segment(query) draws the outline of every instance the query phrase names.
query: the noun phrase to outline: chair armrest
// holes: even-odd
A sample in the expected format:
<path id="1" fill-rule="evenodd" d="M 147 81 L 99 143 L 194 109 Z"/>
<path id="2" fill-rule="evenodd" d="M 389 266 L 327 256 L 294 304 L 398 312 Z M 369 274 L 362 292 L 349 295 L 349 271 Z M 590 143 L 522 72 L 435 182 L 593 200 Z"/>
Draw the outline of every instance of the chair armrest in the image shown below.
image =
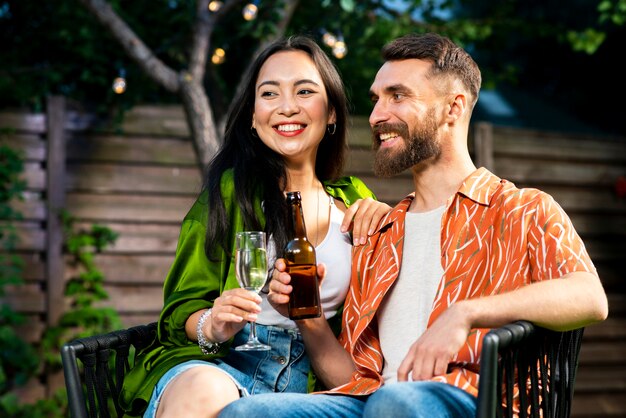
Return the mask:
<path id="1" fill-rule="evenodd" d="M 68 398 L 68 404 L 71 417 L 78 418 L 100 416 L 98 412 L 108 408 L 108 400 L 112 400 L 118 415 L 121 416 L 121 410 L 118 403 L 118 396 L 125 373 L 130 369 L 128 356 L 131 346 L 137 351 L 147 346 L 152 342 L 156 335 L 157 323 L 145 324 L 126 329 L 75 340 L 64 345 L 61 350 L 62 361 Z M 115 355 L 115 376 L 113 376 L 109 361 L 111 353 Z M 79 360 L 83 367 L 83 372 L 81 372 Z M 109 416 L 107 411 L 103 416 Z M 87 402 L 85 398 L 85 392 L 87 396 Z"/>
<path id="2" fill-rule="evenodd" d="M 490 331 L 484 338 L 482 345 L 478 401 L 476 418 L 487 418 L 512 416 L 512 405 L 519 403 L 520 417 L 530 416 L 547 418 L 556 417 L 569 417 L 579 353 L 584 328 L 563 332 L 553 331 L 534 325 L 527 321 L 518 321 Z M 530 389 L 516 392 L 517 387 Z M 519 393 L 519 399 L 514 397 Z"/>

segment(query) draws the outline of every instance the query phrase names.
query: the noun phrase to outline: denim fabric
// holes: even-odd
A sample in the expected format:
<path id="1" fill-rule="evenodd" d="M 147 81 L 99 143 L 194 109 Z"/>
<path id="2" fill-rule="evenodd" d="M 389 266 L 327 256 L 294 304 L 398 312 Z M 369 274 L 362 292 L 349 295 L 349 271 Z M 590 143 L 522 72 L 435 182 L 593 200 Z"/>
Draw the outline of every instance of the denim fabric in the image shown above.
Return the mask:
<path id="1" fill-rule="evenodd" d="M 366 396 L 355 397 L 340 395 L 310 394 L 290 393 L 281 393 L 279 394 L 262 394 L 251 397 L 242 398 L 226 406 L 219 415 L 220 418 L 264 417 L 281 418 L 316 418 L 321 417 L 334 418 L 339 417 L 354 418 L 362 416 Z M 380 418 L 395 417 L 396 416 L 381 416 Z"/>
<path id="2" fill-rule="evenodd" d="M 360 417 L 367 418 L 405 417 L 434 418 L 465 418 L 474 416 L 476 409 L 476 398 L 461 389 L 444 383 L 428 381 L 404 382 L 386 385 L 368 397 L 353 397 L 345 395 L 313 395 L 288 393 L 276 394 L 266 394 L 240 399 L 224 408 L 220 414 L 219 418 L 238 418 L 252 416 L 270 416 L 277 418 L 337 418 L 341 417 L 350 418 Z"/>
<path id="3" fill-rule="evenodd" d="M 166 387 L 176 376 L 192 367 L 204 366 L 217 367 L 229 375 L 237 386 L 242 397 L 252 394 L 279 392 L 297 392 L 306 393 L 310 363 L 306 354 L 301 334 L 296 330 L 288 330 L 272 326 L 256 325 L 257 336 L 260 341 L 273 347 L 268 351 L 237 351 L 233 349 L 247 340 L 249 333 L 249 323 L 236 335 L 228 356 L 209 361 L 193 360 L 178 364 L 165 373 L 155 387 L 144 415 L 145 418 L 153 418 L 155 414 L 162 395 Z"/>
<path id="4" fill-rule="evenodd" d="M 429 418 L 463 418 L 475 416 L 477 405 L 477 398 L 462 389 L 445 383 L 430 381 L 417 381 L 415 382 L 402 382 L 385 385 L 369 397 L 363 412 L 363 418 L 386 417 Z"/>

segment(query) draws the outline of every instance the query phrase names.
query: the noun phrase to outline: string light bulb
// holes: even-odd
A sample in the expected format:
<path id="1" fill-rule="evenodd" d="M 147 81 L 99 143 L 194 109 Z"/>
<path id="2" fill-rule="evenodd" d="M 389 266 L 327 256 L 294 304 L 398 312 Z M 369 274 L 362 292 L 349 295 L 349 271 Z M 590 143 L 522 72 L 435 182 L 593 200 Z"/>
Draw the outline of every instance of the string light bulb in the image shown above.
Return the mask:
<path id="1" fill-rule="evenodd" d="M 345 57 L 347 53 L 347 46 L 341 35 L 337 38 L 337 39 L 332 48 L 332 52 L 335 57 L 339 59 L 341 59 Z"/>
<path id="2" fill-rule="evenodd" d="M 216 48 L 213 54 L 211 59 L 212 63 L 217 65 L 222 64 L 225 60 L 225 50 L 222 48 Z"/>
<path id="3" fill-rule="evenodd" d="M 112 86 L 112 90 L 117 94 L 122 94 L 126 91 L 127 85 L 127 83 L 125 77 L 125 71 L 124 69 L 120 69 L 118 77 L 116 77 L 113 81 Z"/>
<path id="4" fill-rule="evenodd" d="M 216 12 L 222 7 L 223 3 L 224 2 L 218 1 L 211 1 L 208 5 L 208 9 L 212 12 Z"/>
<path id="5" fill-rule="evenodd" d="M 248 3 L 244 8 L 242 14 L 245 20 L 248 21 L 254 20 L 257 16 L 258 11 L 258 7 L 255 2 L 253 3 Z"/>
<path id="6" fill-rule="evenodd" d="M 322 39 L 324 43 L 325 44 L 329 47 L 333 48 L 337 41 L 337 37 L 333 34 L 324 30 L 323 32 Z"/>

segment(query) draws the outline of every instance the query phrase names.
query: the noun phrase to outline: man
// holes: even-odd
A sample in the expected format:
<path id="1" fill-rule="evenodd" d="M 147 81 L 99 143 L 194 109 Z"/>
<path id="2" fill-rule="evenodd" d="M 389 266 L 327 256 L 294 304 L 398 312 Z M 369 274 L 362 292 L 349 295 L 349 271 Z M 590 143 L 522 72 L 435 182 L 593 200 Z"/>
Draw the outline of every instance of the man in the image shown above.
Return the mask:
<path id="1" fill-rule="evenodd" d="M 309 353 L 319 380 L 333 390 L 316 395 L 278 394 L 240 399 L 225 410 L 223 416 L 245 416 L 269 414 L 273 416 L 466 417 L 475 415 L 481 340 L 489 329 L 522 319 L 553 330 L 569 330 L 604 320 L 608 313 L 607 299 L 592 262 L 566 214 L 550 196 L 536 189 L 519 189 L 482 168 L 476 169 L 466 146 L 471 114 L 478 97 L 481 81 L 480 69 L 468 54 L 446 38 L 433 34 L 403 36 L 383 48 L 384 63 L 369 91 L 374 105 L 370 118 L 376 152 L 375 174 L 388 177 L 409 168 L 412 172 L 415 190 L 387 215 L 365 245 L 354 248 L 351 285 L 345 304 L 342 332 L 338 343 L 324 319 L 304 320 L 298 324 L 304 338 L 317 342 Z M 287 273 L 276 274 L 271 284 L 271 299 L 275 305 L 286 304 L 291 287 Z"/>

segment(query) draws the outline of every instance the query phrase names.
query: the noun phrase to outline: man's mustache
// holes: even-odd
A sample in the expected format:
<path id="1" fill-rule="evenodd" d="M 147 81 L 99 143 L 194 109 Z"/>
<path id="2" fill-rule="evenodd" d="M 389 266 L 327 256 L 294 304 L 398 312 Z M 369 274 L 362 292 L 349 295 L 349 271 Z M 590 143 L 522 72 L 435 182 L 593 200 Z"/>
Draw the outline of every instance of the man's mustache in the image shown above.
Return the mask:
<path id="1" fill-rule="evenodd" d="M 408 126 L 406 123 L 397 122 L 399 123 L 382 123 L 374 125 L 372 128 L 373 144 L 376 150 L 380 144 L 380 135 L 387 133 L 395 133 L 402 137 L 406 139 L 409 137 Z"/>

